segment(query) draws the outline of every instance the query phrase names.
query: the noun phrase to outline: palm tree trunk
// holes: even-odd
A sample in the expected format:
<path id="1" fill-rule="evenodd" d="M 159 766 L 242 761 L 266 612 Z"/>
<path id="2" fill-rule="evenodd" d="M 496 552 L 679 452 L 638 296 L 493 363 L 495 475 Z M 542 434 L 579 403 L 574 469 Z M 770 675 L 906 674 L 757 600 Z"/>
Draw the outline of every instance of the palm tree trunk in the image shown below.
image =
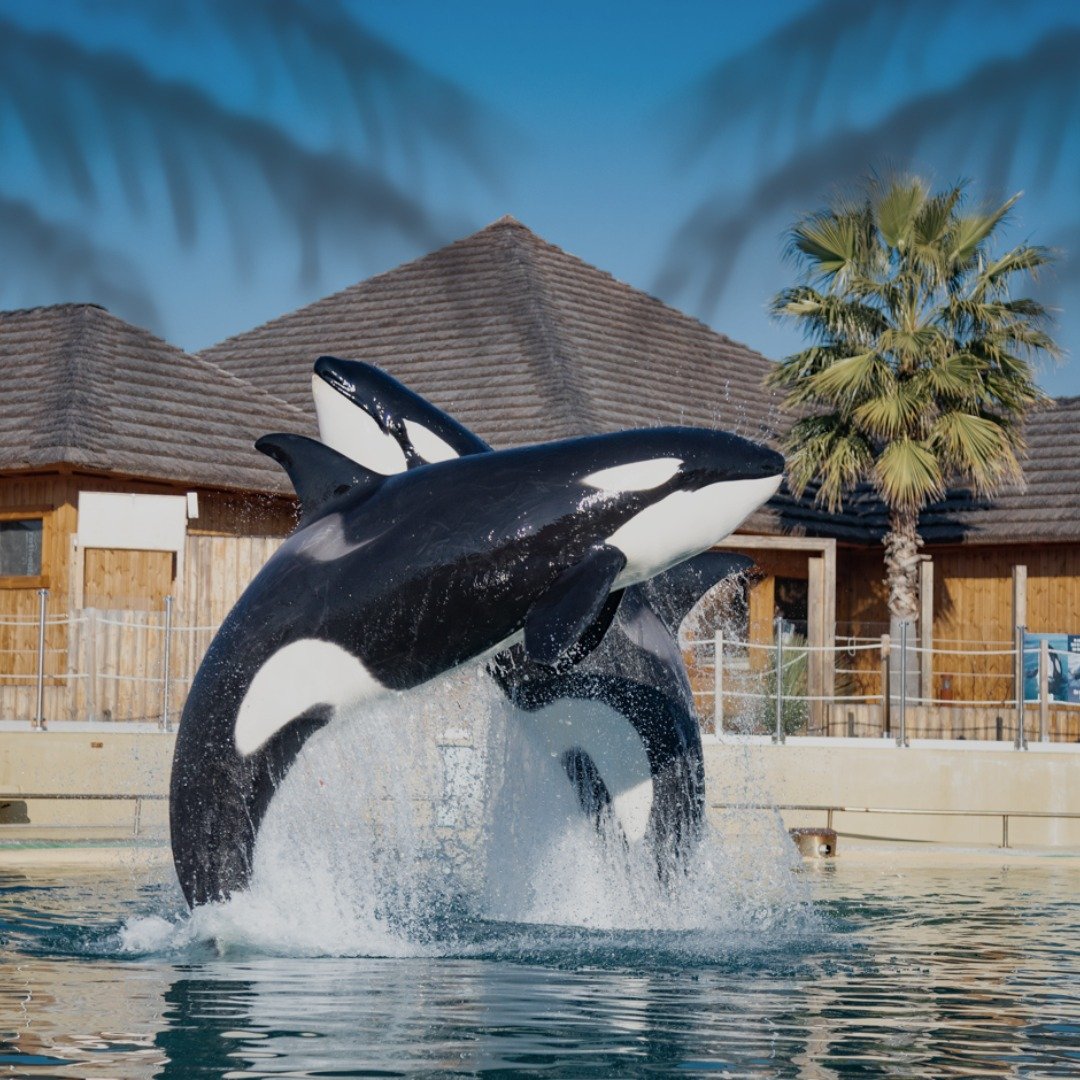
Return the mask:
<path id="1" fill-rule="evenodd" d="M 919 611 L 919 549 L 923 543 L 917 532 L 918 511 L 890 509 L 890 530 L 884 541 L 886 574 L 889 591 L 890 631 L 893 643 L 889 658 L 890 678 L 894 710 L 897 706 L 902 684 L 909 702 L 919 696 L 919 668 L 916 647 L 916 630 Z M 901 622 L 909 623 L 906 650 L 900 648 L 902 637 Z"/>
<path id="2" fill-rule="evenodd" d="M 886 576 L 889 592 L 888 608 L 893 619 L 915 623 L 919 613 L 919 549 L 923 543 L 917 532 L 918 512 L 914 510 L 891 508 L 890 513 L 890 530 L 884 540 Z"/>

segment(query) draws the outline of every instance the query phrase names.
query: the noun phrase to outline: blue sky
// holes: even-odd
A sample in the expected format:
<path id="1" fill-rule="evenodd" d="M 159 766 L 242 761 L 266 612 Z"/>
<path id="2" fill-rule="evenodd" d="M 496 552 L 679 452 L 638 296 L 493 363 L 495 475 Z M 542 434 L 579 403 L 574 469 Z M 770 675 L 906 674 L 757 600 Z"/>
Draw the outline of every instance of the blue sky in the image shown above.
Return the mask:
<path id="1" fill-rule="evenodd" d="M 1080 93 L 1066 61 L 1054 68 L 1053 44 L 1078 30 L 1080 5 L 1054 0 L 1030 2 L 768 0 L 755 4 L 684 2 L 521 3 L 354 0 L 343 7 L 367 31 L 395 47 L 411 67 L 370 91 L 381 117 L 381 145 L 330 59 L 294 35 L 273 40 L 263 13 L 304 11 L 303 0 L 258 6 L 254 0 L 147 6 L 132 0 L 62 0 L 38 7 L 0 0 L 0 16 L 29 35 L 8 60 L 1 191 L 49 222 L 78 227 L 96 248 L 116 254 L 106 273 L 150 303 L 132 308 L 173 342 L 196 349 L 413 257 L 510 212 L 546 239 L 776 358 L 798 348 L 798 337 L 768 319 L 767 300 L 793 276 L 781 257 L 784 230 L 798 212 L 818 207 L 848 170 L 910 165 L 941 182 L 970 177 L 975 197 L 1025 191 L 1009 238 L 1066 246 L 1080 230 L 1076 109 Z M 313 178 L 323 154 L 388 178 L 431 219 L 418 228 L 352 207 L 338 214 Z M 42 268 L 2 282 L 3 306 L 86 298 L 102 284 Z M 34 117 L 50 132 L 74 114 L 93 197 L 34 141 Z M 469 147 L 441 137 L 432 104 L 449 83 L 466 92 L 472 127 Z M 1071 354 L 1080 346 L 1076 282 L 1063 271 L 1046 298 L 1062 310 L 1057 336 Z M 242 151 L 253 124 L 266 126 L 283 173 L 275 186 Z M 167 155 L 190 168 L 191 220 L 180 228 Z M 1080 370 L 1071 363 L 1042 376 L 1054 393 L 1080 393 Z M 52 113 L 34 114 L 17 94 L 47 84 L 61 99 Z M 94 64 L 106 53 L 131 59 L 137 68 L 115 67 L 111 84 L 99 81 Z M 300 274 L 303 229 L 319 266 Z M 123 316 L 124 290 L 114 288 L 106 301 Z M 732 66 L 711 86 L 706 80 L 725 62 Z M 131 175 L 140 177 L 141 197 L 132 200 Z M 290 146 L 305 166 L 293 176 Z M 211 104 L 184 103 L 190 89 Z M 25 82 L 9 72 L 25 62 Z"/>

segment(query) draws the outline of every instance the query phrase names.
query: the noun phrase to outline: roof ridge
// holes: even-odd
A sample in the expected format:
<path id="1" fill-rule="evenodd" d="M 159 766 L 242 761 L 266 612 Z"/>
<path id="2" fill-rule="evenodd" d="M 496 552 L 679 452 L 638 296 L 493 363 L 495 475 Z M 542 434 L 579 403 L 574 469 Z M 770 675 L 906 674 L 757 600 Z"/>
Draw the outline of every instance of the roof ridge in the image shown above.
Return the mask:
<path id="1" fill-rule="evenodd" d="M 560 427 L 567 432 L 575 426 L 575 410 L 580 418 L 583 414 L 590 426 L 595 426 L 596 420 L 591 399 L 582 389 L 579 376 L 580 358 L 560 324 L 558 306 L 553 303 L 537 246 L 560 250 L 518 223 L 514 222 L 525 235 L 509 234 L 509 244 L 520 252 L 526 287 L 526 299 L 548 353 L 547 363 L 541 363 L 536 373 L 547 388 L 557 408 Z M 527 357 L 532 367 L 532 357 Z"/>
<path id="2" fill-rule="evenodd" d="M 67 322 L 67 331 L 61 353 L 63 368 L 61 376 L 52 381 L 61 399 L 62 417 L 60 429 L 62 445 L 69 451 L 79 446 L 82 437 L 91 426 L 94 409 L 94 387 L 84 364 L 79 362 L 80 348 L 103 354 L 102 359 L 107 361 L 107 353 L 93 334 L 91 320 L 105 316 L 114 320 L 119 319 L 100 305 L 72 305 L 73 318 Z M 64 395 L 62 378 L 66 380 L 70 392 Z"/>
<path id="3" fill-rule="evenodd" d="M 29 314 L 51 311 L 74 310 L 91 308 L 105 311 L 109 311 L 105 306 L 95 302 L 87 301 L 66 301 L 52 304 L 33 305 L 26 307 L 0 310 L 0 319 L 9 316 L 21 316 Z"/>

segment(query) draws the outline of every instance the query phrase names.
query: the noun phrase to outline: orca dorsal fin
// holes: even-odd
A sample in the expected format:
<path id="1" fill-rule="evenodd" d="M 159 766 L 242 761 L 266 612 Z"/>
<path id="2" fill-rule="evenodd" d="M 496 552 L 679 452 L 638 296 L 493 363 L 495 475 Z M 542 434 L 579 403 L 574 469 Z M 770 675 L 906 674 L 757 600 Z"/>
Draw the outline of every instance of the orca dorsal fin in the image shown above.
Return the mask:
<path id="1" fill-rule="evenodd" d="M 562 572 L 530 609 L 526 617 L 524 629 L 524 646 L 527 657 L 533 661 L 550 666 L 565 656 L 595 624 L 599 632 L 595 642 L 589 643 L 594 647 L 607 629 L 618 605 L 618 598 L 609 604 L 613 583 L 626 564 L 626 556 L 616 548 L 604 545 L 590 551 L 582 560 Z M 607 614 L 607 625 L 599 625 L 601 613 Z"/>
<path id="2" fill-rule="evenodd" d="M 435 462 L 490 451 L 490 446 L 459 422 L 379 368 L 365 362 L 322 356 L 314 364 L 313 389 L 321 436 L 325 442 L 365 465 L 376 464 L 385 471 L 402 471 Z"/>
<path id="3" fill-rule="evenodd" d="M 280 464 L 288 474 L 301 505 L 301 524 L 307 524 L 326 503 L 358 488 L 367 488 L 373 491 L 386 477 L 368 469 L 335 450 L 316 440 L 298 434 L 276 433 L 263 436 L 255 442 L 255 448 Z"/>
<path id="4" fill-rule="evenodd" d="M 725 551 L 707 551 L 681 563 L 639 586 L 643 597 L 672 634 L 676 637 L 682 621 L 702 596 L 722 580 L 744 572 L 753 566 L 753 560 L 747 556 Z"/>

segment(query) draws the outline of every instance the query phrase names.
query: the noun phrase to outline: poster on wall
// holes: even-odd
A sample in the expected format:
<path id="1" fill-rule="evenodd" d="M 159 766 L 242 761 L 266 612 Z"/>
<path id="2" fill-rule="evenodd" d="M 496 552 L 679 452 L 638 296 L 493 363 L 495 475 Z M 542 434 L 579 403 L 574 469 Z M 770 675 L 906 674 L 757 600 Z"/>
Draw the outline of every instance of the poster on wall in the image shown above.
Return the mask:
<path id="1" fill-rule="evenodd" d="M 1024 700 L 1033 701 L 1039 700 L 1039 657 L 1042 640 L 1047 642 L 1049 663 L 1048 680 L 1048 698 L 1053 701 L 1080 704 L 1080 635 L 1062 634 L 1037 634 L 1024 633 Z"/>

